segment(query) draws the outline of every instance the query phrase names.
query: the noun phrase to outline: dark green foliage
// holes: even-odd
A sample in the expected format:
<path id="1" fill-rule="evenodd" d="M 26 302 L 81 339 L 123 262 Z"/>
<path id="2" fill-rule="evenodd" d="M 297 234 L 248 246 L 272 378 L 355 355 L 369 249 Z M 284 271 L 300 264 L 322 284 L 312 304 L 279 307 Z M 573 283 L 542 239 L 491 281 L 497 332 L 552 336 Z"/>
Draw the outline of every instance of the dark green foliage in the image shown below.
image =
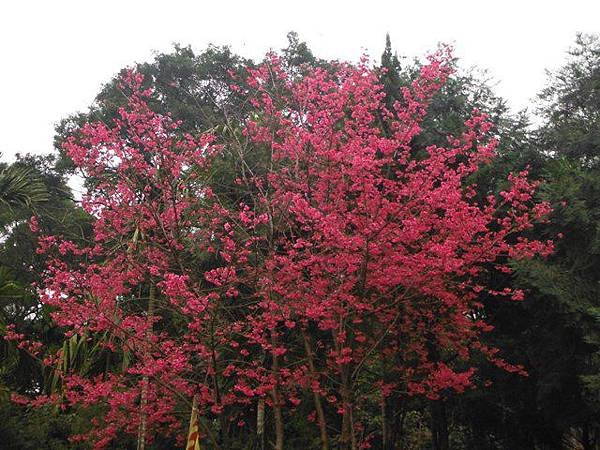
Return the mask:
<path id="1" fill-rule="evenodd" d="M 190 47 L 183 47 L 176 45 L 171 53 L 163 53 L 156 55 L 154 61 L 137 65 L 136 69 L 145 76 L 145 82 L 156 89 L 150 104 L 153 109 L 164 114 L 170 113 L 174 120 L 181 121 L 180 132 L 197 133 L 221 126 L 231 118 L 243 115 L 245 108 L 243 99 L 230 89 L 230 85 L 235 83 L 244 77 L 245 69 L 251 62 L 233 54 L 228 47 L 210 46 L 197 56 Z M 55 147 L 60 150 L 63 142 L 69 136 L 82 124 L 89 121 L 102 121 L 110 125 L 118 115 L 118 109 L 126 104 L 127 97 L 118 84 L 119 74 L 103 87 L 88 112 L 71 116 L 61 121 L 56 130 Z M 65 168 L 72 168 L 70 161 L 63 155 L 58 167 Z"/>
<path id="2" fill-rule="evenodd" d="M 7 202 L 0 205 L 0 220 L 2 224 L 0 251 L 0 334 L 4 332 L 8 324 L 14 324 L 18 332 L 24 332 L 49 345 L 62 345 L 59 335 L 51 324 L 47 309 L 40 305 L 34 284 L 40 281 L 45 265 L 44 257 L 36 253 L 37 238 L 29 229 L 28 220 L 35 213 L 40 225 L 48 233 L 62 235 L 75 241 L 83 239 L 89 234 L 88 217 L 76 204 L 62 174 L 54 169 L 54 157 L 19 156 L 15 163 L 4 166 L 3 173 L 26 174 L 27 180 L 19 184 L 25 192 L 26 201 Z M 74 414 L 65 414 L 54 408 L 31 409 L 12 404 L 9 400 L 10 393 L 26 394 L 35 391 L 49 392 L 49 372 L 42 369 L 40 362 L 24 351 L 17 348 L 14 342 L 0 340 L 0 449 L 69 449 L 82 448 L 68 442 L 67 437 L 78 429 L 74 424 L 81 420 Z"/>
<path id="3" fill-rule="evenodd" d="M 18 165 L 14 164 L 12 165 L 3 167 L 0 171 L 0 202 L 3 212 L 10 215 L 14 208 L 32 207 L 48 200 L 48 194 L 44 185 L 37 176 L 37 174 L 24 165 Z M 6 217 L 2 219 L 2 225 L 6 225 L 10 218 Z"/>
<path id="4" fill-rule="evenodd" d="M 555 240 L 556 248 L 554 255 L 544 261 L 514 262 L 515 277 L 495 280 L 500 287 L 511 283 L 526 289 L 528 298 L 521 305 L 500 305 L 491 303 L 485 308 L 496 328 L 489 338 L 513 361 L 523 364 L 529 373 L 529 377 L 519 380 L 512 376 L 493 374 L 494 385 L 462 400 L 461 408 L 472 429 L 497 438 L 497 442 L 485 448 L 561 449 L 566 445 L 578 445 L 586 449 L 595 449 L 600 443 L 600 386 L 598 374 L 600 370 L 600 261 L 599 257 L 600 173 L 596 164 L 600 151 L 597 135 L 600 113 L 600 64 L 598 38 L 579 35 L 569 63 L 551 77 L 549 86 L 541 93 L 541 112 L 545 121 L 537 131 L 524 134 L 525 139 L 516 144 L 489 169 L 500 174 L 508 169 L 517 170 L 529 165 L 534 176 L 543 180 L 539 193 L 540 197 L 550 203 L 554 210 L 549 222 L 533 231 L 537 237 Z M 515 136 L 511 130 L 505 142 Z M 474 443 L 470 448 L 480 448 Z"/>
<path id="5" fill-rule="evenodd" d="M 300 68 L 303 66 L 314 66 L 327 64 L 326 62 L 315 57 L 305 42 L 300 41 L 298 34 L 295 32 L 289 32 L 287 36 L 288 42 L 288 46 L 282 50 L 282 57 L 287 68 Z"/>
<path id="6" fill-rule="evenodd" d="M 550 74 L 550 82 L 540 95 L 541 105 L 540 110 L 546 122 L 540 133 L 540 143 L 545 151 L 581 160 L 587 164 L 595 166 L 598 162 L 600 143 L 600 38 L 596 35 L 589 35 L 579 34 L 575 46 L 571 51 L 569 61 L 559 70 Z"/>
<path id="7" fill-rule="evenodd" d="M 389 34 L 386 34 L 386 40 L 384 52 L 381 57 L 380 72 L 380 81 L 386 93 L 386 101 L 388 109 L 392 111 L 394 108 L 394 103 L 402 99 L 400 88 L 404 85 L 406 85 L 406 80 L 403 81 L 401 77 L 402 69 L 399 59 L 396 53 L 392 53 L 391 41 Z"/>

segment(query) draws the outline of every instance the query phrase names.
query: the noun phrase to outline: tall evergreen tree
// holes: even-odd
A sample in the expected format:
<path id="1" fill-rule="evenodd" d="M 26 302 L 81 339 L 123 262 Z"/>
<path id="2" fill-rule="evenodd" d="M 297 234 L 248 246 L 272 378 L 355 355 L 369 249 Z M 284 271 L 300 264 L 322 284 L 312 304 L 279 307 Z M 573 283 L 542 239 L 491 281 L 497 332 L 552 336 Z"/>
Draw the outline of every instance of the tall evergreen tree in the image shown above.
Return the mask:
<path id="1" fill-rule="evenodd" d="M 402 68 L 397 53 L 393 52 L 389 33 L 387 33 L 386 38 L 385 47 L 381 57 L 380 68 L 380 80 L 386 93 L 386 101 L 388 109 L 393 110 L 394 102 L 401 99 L 401 93 L 400 88 L 407 83 L 401 79 Z"/>
<path id="2" fill-rule="evenodd" d="M 546 264 L 527 265 L 519 268 L 519 280 L 532 287 L 537 298 L 540 311 L 552 312 L 552 316 L 540 321 L 539 334 L 531 339 L 547 336 L 549 345 L 537 353 L 540 378 L 538 397 L 543 399 L 544 414 L 561 429 L 565 438 L 579 441 L 584 449 L 593 449 L 600 445 L 600 207 L 600 83 L 600 37 L 592 35 L 578 35 L 575 46 L 570 52 L 569 60 L 562 68 L 551 74 L 549 84 L 541 93 L 541 112 L 546 121 L 538 132 L 538 151 L 548 156 L 545 172 L 546 181 L 542 195 L 554 204 L 555 214 L 544 231 L 549 234 L 564 234 L 564 238 L 558 240 L 554 257 Z"/>

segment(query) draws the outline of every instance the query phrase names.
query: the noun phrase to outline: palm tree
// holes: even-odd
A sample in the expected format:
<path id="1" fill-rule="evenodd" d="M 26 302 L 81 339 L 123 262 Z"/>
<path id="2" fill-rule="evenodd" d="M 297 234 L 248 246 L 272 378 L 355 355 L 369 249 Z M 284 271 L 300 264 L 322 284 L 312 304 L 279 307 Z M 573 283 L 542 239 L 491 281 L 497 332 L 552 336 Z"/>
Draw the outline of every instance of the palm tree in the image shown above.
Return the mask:
<path id="1" fill-rule="evenodd" d="M 31 208 L 38 204 L 48 200 L 48 193 L 44 184 L 37 174 L 30 168 L 13 164 L 0 169 L 0 207 L 14 208 L 15 207 L 26 207 Z"/>

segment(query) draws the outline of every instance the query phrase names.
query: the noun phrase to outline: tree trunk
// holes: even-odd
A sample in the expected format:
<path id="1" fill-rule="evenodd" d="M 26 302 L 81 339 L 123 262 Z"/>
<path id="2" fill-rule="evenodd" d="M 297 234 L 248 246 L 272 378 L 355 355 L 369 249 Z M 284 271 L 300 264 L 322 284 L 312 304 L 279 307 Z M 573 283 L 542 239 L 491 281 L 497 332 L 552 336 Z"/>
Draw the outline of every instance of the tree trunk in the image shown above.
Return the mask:
<path id="1" fill-rule="evenodd" d="M 147 427 L 147 416 L 145 411 L 147 404 L 147 394 L 149 379 L 147 375 L 145 375 L 142 380 L 142 384 L 140 406 L 141 415 L 138 433 L 137 450 L 145 450 Z M 151 328 L 154 311 L 155 295 L 155 286 L 151 281 L 149 289 L 149 294 L 147 314 L 147 320 L 150 324 Z"/>
<path id="2" fill-rule="evenodd" d="M 381 404 L 381 419 L 382 425 L 381 429 L 382 437 L 382 450 L 388 450 L 388 429 L 387 425 L 386 402 L 386 397 L 382 395 Z"/>
<path id="3" fill-rule="evenodd" d="M 329 450 L 329 443 L 326 424 L 326 420 L 320 394 L 313 390 L 313 394 L 319 429 L 320 430 L 321 446 L 321 450 Z M 310 341 L 310 339 L 305 330 L 302 331 L 309 370 L 310 379 L 317 380 L 317 374 L 314 362 L 314 358 Z"/>
<path id="4" fill-rule="evenodd" d="M 274 405 L 273 407 L 274 411 L 275 433 L 276 438 L 275 445 L 275 450 L 283 450 L 284 434 L 284 430 L 282 413 L 278 388 L 274 386 L 272 394 Z"/>
<path id="5" fill-rule="evenodd" d="M 263 397 L 258 400 L 257 411 L 257 436 L 258 440 L 259 450 L 264 450 L 265 446 L 264 432 L 265 418 L 265 401 Z"/>
<path id="6" fill-rule="evenodd" d="M 431 425 L 433 449 L 436 450 L 449 450 L 449 441 L 447 417 L 446 404 L 442 399 L 431 402 Z"/>
<path id="7" fill-rule="evenodd" d="M 274 417 L 276 441 L 275 444 L 275 450 L 283 450 L 284 438 L 284 431 L 283 418 L 281 404 L 282 404 L 278 388 L 279 380 L 279 363 L 277 355 L 273 355 L 272 371 L 273 371 L 276 381 L 275 385 L 272 390 L 273 404 Z M 275 337 L 272 337 L 272 345 L 274 349 L 277 348 L 277 341 Z"/>
<path id="8" fill-rule="evenodd" d="M 390 398 L 390 402 L 392 403 L 391 413 L 391 417 L 389 421 L 389 425 L 388 440 L 389 450 L 399 449 L 404 435 L 404 421 L 406 413 L 402 396 L 399 395 L 394 398 Z"/>
<path id="9" fill-rule="evenodd" d="M 347 365 L 343 365 L 341 372 L 341 392 L 343 408 L 342 426 L 341 441 L 343 449 L 347 449 L 356 450 L 356 439 L 354 431 L 352 412 L 352 405 L 351 392 L 349 380 L 349 369 Z"/>
<path id="10" fill-rule="evenodd" d="M 217 362 L 217 357 L 215 349 L 214 339 L 211 338 L 211 358 L 213 375 L 212 376 L 214 393 L 215 395 L 215 402 L 217 405 L 221 405 L 221 398 L 220 387 L 218 381 L 218 374 L 219 372 Z M 219 444 L 227 448 L 229 441 L 228 437 L 229 435 L 227 428 L 229 424 L 227 419 L 224 414 L 219 414 L 219 434 L 218 438 Z M 211 334 L 214 338 L 214 330 L 211 326 Z"/>

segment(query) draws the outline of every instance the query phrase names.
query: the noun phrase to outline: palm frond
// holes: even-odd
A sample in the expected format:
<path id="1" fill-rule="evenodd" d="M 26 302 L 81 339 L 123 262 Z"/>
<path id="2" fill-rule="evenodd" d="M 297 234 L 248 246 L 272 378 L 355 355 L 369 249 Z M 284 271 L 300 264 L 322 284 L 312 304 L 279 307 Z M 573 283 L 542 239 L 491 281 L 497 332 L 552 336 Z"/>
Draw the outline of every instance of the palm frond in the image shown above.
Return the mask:
<path id="1" fill-rule="evenodd" d="M 48 192 L 43 182 L 34 171 L 27 167 L 12 164 L 0 170 L 0 204 L 9 208 L 16 207 L 32 207 L 40 203 L 47 201 L 49 197 Z"/>

